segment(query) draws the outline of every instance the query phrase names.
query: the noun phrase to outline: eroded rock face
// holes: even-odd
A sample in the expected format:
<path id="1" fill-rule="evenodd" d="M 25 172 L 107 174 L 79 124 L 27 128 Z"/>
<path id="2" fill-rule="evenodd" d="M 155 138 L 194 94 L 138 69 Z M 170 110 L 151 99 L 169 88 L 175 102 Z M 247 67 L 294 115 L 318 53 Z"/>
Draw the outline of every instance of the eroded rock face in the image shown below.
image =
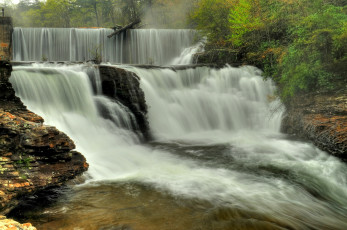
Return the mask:
<path id="1" fill-rule="evenodd" d="M 320 148 L 342 159 L 347 160 L 347 88 L 334 93 L 334 95 L 321 94 L 303 95 L 296 98 L 287 106 L 288 108 L 287 115 L 283 121 L 283 131 L 287 133 L 294 134 L 311 141 Z"/>
<path id="2" fill-rule="evenodd" d="M 147 118 L 147 107 L 144 93 L 140 87 L 139 77 L 132 73 L 123 69 L 112 66 L 103 66 L 99 66 L 102 85 L 103 94 L 116 100 L 120 102 L 130 110 L 134 115 L 139 126 L 140 131 L 143 135 L 145 140 L 151 139 L 149 124 Z"/>
<path id="3" fill-rule="evenodd" d="M 87 170 L 88 166 L 84 157 L 78 152 L 72 151 L 75 147 L 73 141 L 66 135 L 58 130 L 54 127 L 43 125 L 43 119 L 39 116 L 27 110 L 20 100 L 15 95 L 11 85 L 8 81 L 11 71 L 11 65 L 3 62 L 0 65 L 0 85 L 1 89 L 0 102 L 0 213 L 6 213 L 10 210 L 17 204 L 20 197 L 31 194 L 43 189 L 53 186 L 59 186 L 68 180 L 73 178 Z"/>

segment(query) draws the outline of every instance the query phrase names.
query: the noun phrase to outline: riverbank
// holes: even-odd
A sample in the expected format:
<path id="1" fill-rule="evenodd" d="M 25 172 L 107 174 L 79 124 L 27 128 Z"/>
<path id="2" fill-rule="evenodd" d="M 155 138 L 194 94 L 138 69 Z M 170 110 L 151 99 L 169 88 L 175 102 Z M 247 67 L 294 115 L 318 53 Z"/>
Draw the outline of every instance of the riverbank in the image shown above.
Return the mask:
<path id="1" fill-rule="evenodd" d="M 319 148 L 328 152 L 329 153 L 346 161 L 347 159 L 347 89 L 341 89 L 332 93 L 313 93 L 295 96 L 287 105 L 287 112 L 282 125 L 283 132 L 295 135 L 301 138 L 303 138 L 312 142 Z"/>

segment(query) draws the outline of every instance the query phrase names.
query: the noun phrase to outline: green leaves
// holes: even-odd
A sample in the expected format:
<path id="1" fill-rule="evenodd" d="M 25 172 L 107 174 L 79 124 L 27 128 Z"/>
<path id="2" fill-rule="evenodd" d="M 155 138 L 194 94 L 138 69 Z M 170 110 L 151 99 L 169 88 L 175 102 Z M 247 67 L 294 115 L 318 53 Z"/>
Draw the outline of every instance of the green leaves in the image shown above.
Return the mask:
<path id="1" fill-rule="evenodd" d="M 241 46 L 243 37 L 247 32 L 255 30 L 261 26 L 262 26 L 262 23 L 259 16 L 254 8 L 254 2 L 256 1 L 246 0 L 239 0 L 238 3 L 234 4 L 230 11 L 229 17 L 230 27 L 232 32 L 231 33 L 230 38 L 233 45 L 237 46 Z"/>
<path id="2" fill-rule="evenodd" d="M 202 30 L 208 37 L 210 44 L 221 46 L 225 46 L 227 44 L 231 32 L 228 19 L 230 11 L 233 1 L 229 0 L 201 0 L 196 4 L 195 9 L 191 17 L 193 23 L 197 25 L 197 29 Z"/>
<path id="3" fill-rule="evenodd" d="M 346 58 L 346 45 L 345 28 L 347 21 L 347 15 L 343 12 L 343 8 L 329 4 L 322 5 L 317 5 L 316 11 L 313 11 L 299 21 L 297 26 L 291 28 L 290 31 L 293 40 L 288 49 L 287 55 L 284 58 L 283 62 L 278 65 L 278 74 L 283 76 L 280 81 L 283 91 L 283 98 L 287 98 L 299 92 L 330 90 L 338 86 L 339 79 L 343 78 L 345 70 L 333 70 L 332 65 L 341 62 L 345 62 L 345 66 L 347 65 Z"/>
<path id="4" fill-rule="evenodd" d="M 265 76 L 270 77 L 278 84 L 281 90 L 282 99 L 286 100 L 298 93 L 302 92 L 331 90 L 335 87 L 339 87 L 339 81 L 347 75 L 347 7 L 344 0 L 329 1 L 325 0 L 240 0 L 228 1 L 228 7 L 222 6 L 221 0 L 201 0 L 194 14 L 198 27 L 207 33 L 210 41 L 214 46 L 219 45 L 221 40 L 228 46 L 239 49 L 243 59 L 238 61 L 254 64 L 263 68 Z M 223 11 L 223 7 L 229 10 L 228 14 Z M 227 34 L 220 32 L 224 30 Z M 228 28 L 224 29 L 227 24 Z"/>

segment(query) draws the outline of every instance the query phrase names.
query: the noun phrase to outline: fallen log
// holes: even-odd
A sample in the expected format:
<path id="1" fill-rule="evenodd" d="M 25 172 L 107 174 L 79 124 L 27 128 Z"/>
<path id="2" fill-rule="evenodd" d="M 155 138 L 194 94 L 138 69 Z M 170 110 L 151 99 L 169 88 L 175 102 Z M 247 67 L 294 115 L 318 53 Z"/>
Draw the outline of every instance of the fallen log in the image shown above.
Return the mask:
<path id="1" fill-rule="evenodd" d="M 108 35 L 108 38 L 112 38 L 111 37 L 120 33 L 127 30 L 127 29 L 131 29 L 136 25 L 140 23 L 141 21 L 142 20 L 138 19 L 133 22 L 127 25 L 120 29 L 113 32 L 112 34 Z"/>

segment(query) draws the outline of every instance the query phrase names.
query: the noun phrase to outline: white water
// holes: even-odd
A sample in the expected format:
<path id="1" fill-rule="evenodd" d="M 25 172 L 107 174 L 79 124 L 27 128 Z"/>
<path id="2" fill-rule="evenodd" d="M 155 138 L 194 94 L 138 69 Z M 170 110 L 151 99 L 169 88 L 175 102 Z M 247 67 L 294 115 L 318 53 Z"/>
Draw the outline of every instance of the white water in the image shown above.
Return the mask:
<path id="1" fill-rule="evenodd" d="M 125 34 L 121 34 L 111 38 L 106 37 L 114 31 L 110 29 L 88 29 L 66 28 L 15 28 L 13 34 L 13 61 L 80 61 L 82 62 L 92 60 L 99 56 L 103 62 L 162 65 L 166 65 L 172 63 L 174 59 L 180 55 L 182 51 L 194 44 L 194 40 L 197 34 L 194 30 L 145 29 L 129 30 Z"/>
<path id="2" fill-rule="evenodd" d="M 203 38 L 202 40 L 192 46 L 185 48 L 182 52 L 179 57 L 174 58 L 170 64 L 175 65 L 180 65 L 193 64 L 194 60 L 194 56 L 196 53 L 203 52 L 204 50 L 204 46 L 207 40 L 205 39 L 207 38 Z"/>
<path id="3" fill-rule="evenodd" d="M 131 67 L 124 67 L 127 69 L 134 72 L 141 77 L 141 85 L 146 95 L 146 99 L 150 105 L 149 116 L 152 130 L 156 133 L 158 138 L 164 136 L 170 139 L 191 138 L 194 133 L 198 135 L 205 132 L 214 131 L 233 132 L 249 130 L 262 130 L 274 132 L 279 132 L 282 113 L 276 113 L 272 118 L 271 107 L 279 106 L 279 102 L 269 103 L 268 100 L 274 94 L 275 88 L 272 82 L 262 80 L 260 71 L 252 67 L 246 67 L 238 68 L 226 67 L 220 70 L 216 70 L 205 67 L 201 67 L 193 69 L 174 71 L 170 69 L 156 69 L 150 70 Z"/>
<path id="4" fill-rule="evenodd" d="M 309 144 L 304 142 L 289 140 L 279 132 L 281 112 L 272 116 L 271 106 L 276 106 L 276 102 L 269 103 L 267 98 L 273 94 L 274 86 L 269 82 L 264 82 L 255 68 L 247 67 L 237 69 L 229 67 L 219 70 L 202 68 L 174 72 L 167 69 L 147 70 L 122 66 L 137 73 L 141 78 L 141 86 L 145 92 L 147 102 L 149 106 L 149 120 L 157 140 L 176 144 L 180 146 L 198 146 L 189 152 L 194 155 L 202 157 L 205 153 L 199 146 L 227 146 L 225 151 L 215 151 L 209 163 L 173 154 L 166 151 L 141 145 L 134 134 L 99 116 L 95 105 L 107 99 L 93 96 L 91 85 L 82 67 L 15 67 L 11 80 L 17 93 L 28 107 L 45 118 L 46 123 L 56 126 L 70 136 L 75 142 L 78 150 L 84 154 L 90 164 L 89 173 L 93 181 L 134 181 L 151 184 L 160 190 L 165 190 L 180 196 L 204 199 L 212 202 L 217 206 L 225 206 L 268 215 L 278 219 L 295 229 L 347 229 L 347 198 L 346 165 Z M 121 110 L 118 116 L 127 116 L 120 106 L 115 106 Z M 113 106 L 111 101 L 107 101 L 108 108 Z M 311 194 L 319 194 L 318 198 Z M 220 164 L 220 159 L 226 160 Z"/>

